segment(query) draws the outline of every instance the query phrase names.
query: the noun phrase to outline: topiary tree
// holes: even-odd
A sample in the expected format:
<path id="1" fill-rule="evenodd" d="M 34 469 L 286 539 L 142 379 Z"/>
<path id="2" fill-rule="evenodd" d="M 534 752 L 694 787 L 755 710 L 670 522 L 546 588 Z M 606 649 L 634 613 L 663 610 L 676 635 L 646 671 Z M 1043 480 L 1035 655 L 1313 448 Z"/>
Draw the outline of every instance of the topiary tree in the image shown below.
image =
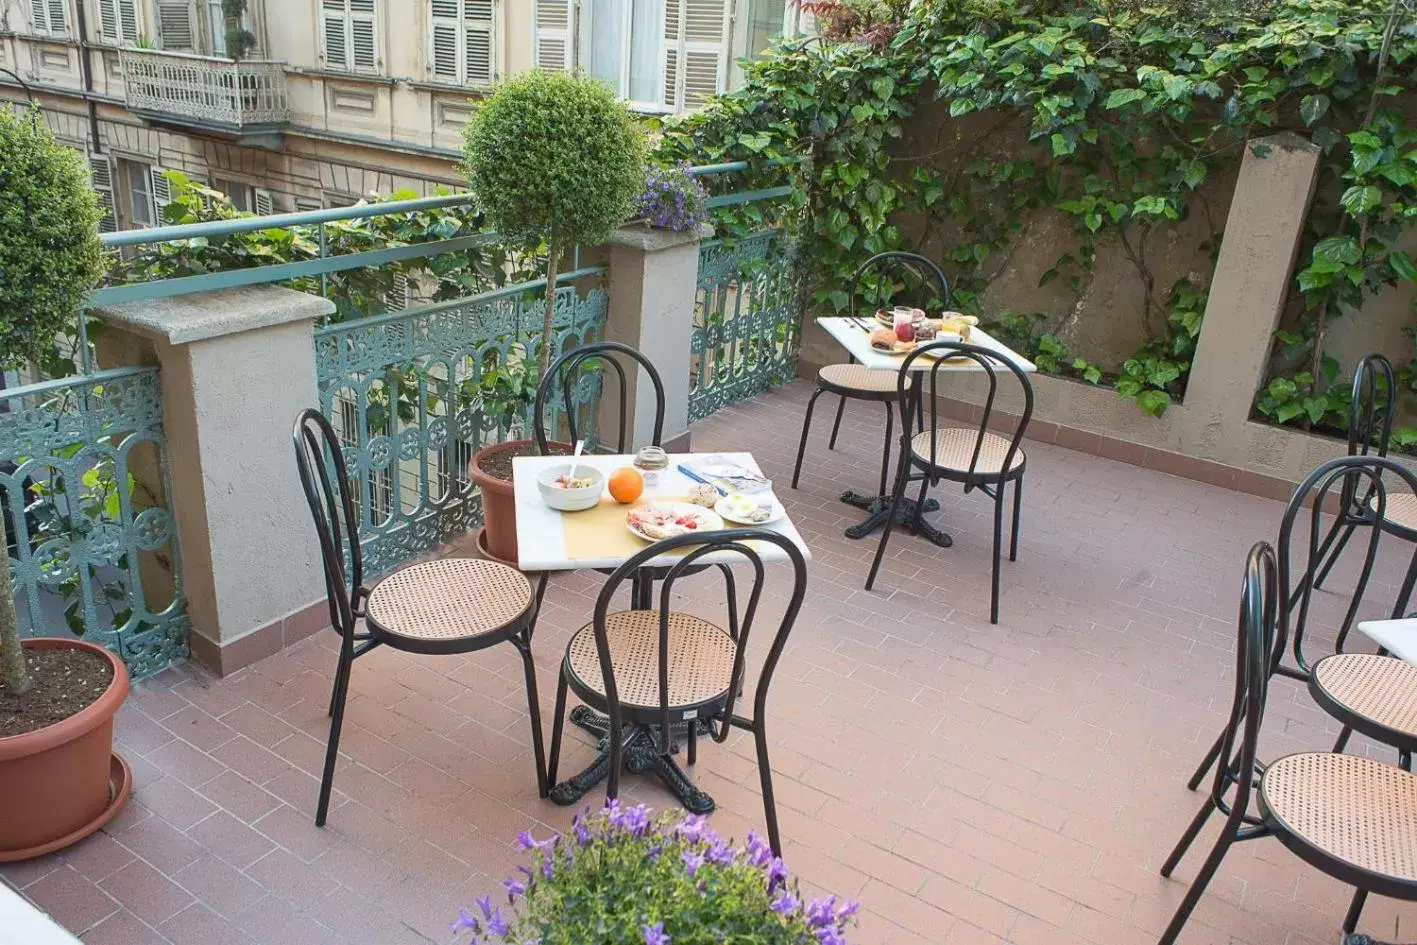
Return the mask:
<path id="1" fill-rule="evenodd" d="M 58 142 L 35 108 L 24 114 L 0 108 L 0 368 L 12 369 L 29 362 L 43 361 L 59 335 L 73 327 L 84 298 L 101 277 L 105 265 L 97 228 L 102 213 L 81 155 Z M 31 684 L 19 642 L 18 621 L 12 595 L 5 516 L 0 513 L 0 681 L 11 694 L 24 693 Z"/>
<path id="2" fill-rule="evenodd" d="M 545 243 L 548 256 L 546 301 L 538 376 L 544 375 L 549 365 L 559 256 L 573 245 L 599 242 L 628 218 L 645 185 L 645 145 L 643 131 L 607 85 L 585 76 L 532 70 L 507 81 L 475 109 L 464 131 L 465 170 L 479 206 L 494 229 L 510 240 L 531 245 Z"/>

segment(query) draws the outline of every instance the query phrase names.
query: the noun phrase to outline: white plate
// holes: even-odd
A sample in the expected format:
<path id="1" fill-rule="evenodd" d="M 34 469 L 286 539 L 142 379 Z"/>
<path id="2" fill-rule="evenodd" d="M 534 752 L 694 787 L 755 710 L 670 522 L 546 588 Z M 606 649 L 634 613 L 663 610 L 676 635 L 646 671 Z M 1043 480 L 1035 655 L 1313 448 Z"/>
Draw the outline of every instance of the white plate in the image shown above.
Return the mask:
<path id="1" fill-rule="evenodd" d="M 679 514 L 695 516 L 701 524 L 693 531 L 712 531 L 722 529 L 724 525 L 722 518 L 712 510 L 688 503 L 676 502 L 657 502 L 636 511 L 646 511 L 651 508 L 663 509 Z M 632 523 L 627 512 L 626 526 L 632 534 L 648 542 L 654 542 L 660 540 L 647 535 Z"/>
<path id="2" fill-rule="evenodd" d="M 773 497 L 768 497 L 768 501 L 761 504 L 770 506 L 770 515 L 767 519 L 760 521 L 753 521 L 740 517 L 736 517 L 724 509 L 729 497 L 720 498 L 715 506 L 714 511 L 725 520 L 737 524 L 753 526 L 767 525 L 779 521 L 787 514 L 782 504 Z"/>

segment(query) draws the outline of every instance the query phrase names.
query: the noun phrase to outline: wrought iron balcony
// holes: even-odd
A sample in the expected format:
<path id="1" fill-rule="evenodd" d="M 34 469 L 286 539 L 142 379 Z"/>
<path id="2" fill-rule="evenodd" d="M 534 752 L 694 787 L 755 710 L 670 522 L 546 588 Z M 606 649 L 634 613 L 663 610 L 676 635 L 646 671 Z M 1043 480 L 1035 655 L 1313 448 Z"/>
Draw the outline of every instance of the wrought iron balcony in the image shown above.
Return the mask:
<path id="1" fill-rule="evenodd" d="M 276 133 L 290 118 L 283 63 L 265 60 L 234 61 L 220 58 L 128 47 L 120 53 L 125 87 L 125 100 L 129 110 L 152 121 L 244 134 Z"/>

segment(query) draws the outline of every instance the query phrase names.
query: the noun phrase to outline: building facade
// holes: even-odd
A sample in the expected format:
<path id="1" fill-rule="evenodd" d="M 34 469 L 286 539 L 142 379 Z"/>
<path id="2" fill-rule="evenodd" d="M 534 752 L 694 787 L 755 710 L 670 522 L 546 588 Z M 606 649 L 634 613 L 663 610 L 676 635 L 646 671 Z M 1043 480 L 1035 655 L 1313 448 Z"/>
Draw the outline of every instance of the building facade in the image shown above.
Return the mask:
<path id="1" fill-rule="evenodd" d="M 88 156 L 96 186 L 112 206 L 111 228 L 147 227 L 160 222 L 168 169 L 180 171 L 228 194 L 237 206 L 260 214 L 346 205 L 367 196 L 407 189 L 422 195 L 463 184 L 458 165 L 461 130 L 476 100 L 500 77 L 530 68 L 584 71 L 608 81 L 635 110 L 653 114 L 688 110 L 741 82 L 740 58 L 760 53 L 775 35 L 797 32 L 804 24 L 793 0 L 246 0 L 246 4 L 208 0 L 0 0 L 0 102 L 36 102 L 59 137 Z M 239 61 L 228 57 L 228 38 L 238 26 L 255 40 Z"/>

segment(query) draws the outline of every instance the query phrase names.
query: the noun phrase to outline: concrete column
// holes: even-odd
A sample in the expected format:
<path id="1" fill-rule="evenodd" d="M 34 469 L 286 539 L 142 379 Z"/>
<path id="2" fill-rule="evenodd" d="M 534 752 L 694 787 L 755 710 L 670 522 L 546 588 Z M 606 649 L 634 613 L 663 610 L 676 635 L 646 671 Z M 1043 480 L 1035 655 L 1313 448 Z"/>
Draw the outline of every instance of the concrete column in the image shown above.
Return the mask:
<path id="1" fill-rule="evenodd" d="M 171 504 L 176 521 L 192 632 L 193 656 L 222 674 L 270 654 L 328 622 L 318 547 L 296 471 L 290 429 L 298 411 L 318 404 L 313 336 L 314 320 L 335 310 L 328 300 L 273 286 L 255 286 L 112 306 L 99 311 L 109 329 L 100 353 L 103 359 L 159 363 L 165 427 L 172 468 Z"/>
<path id="2" fill-rule="evenodd" d="M 1185 407 L 1196 414 L 1197 425 L 1210 428 L 1217 436 L 1227 426 L 1232 437 L 1248 419 L 1255 391 L 1264 377 L 1272 339 L 1290 290 L 1291 278 L 1317 176 L 1320 149 L 1307 140 L 1288 132 L 1253 140 L 1246 144 L 1186 393 Z"/>
<path id="3" fill-rule="evenodd" d="M 621 342 L 639 350 L 656 366 L 665 388 L 666 406 L 663 440 L 666 450 L 688 449 L 690 362 L 700 240 L 712 232 L 705 226 L 698 232 L 679 233 L 635 226 L 615 231 L 606 244 L 609 250 L 609 312 L 605 334 L 606 340 Z M 650 442 L 654 417 L 653 390 L 647 379 L 628 380 L 631 393 L 634 450 Z M 600 429 L 610 438 L 619 422 L 613 404 L 602 408 Z"/>

